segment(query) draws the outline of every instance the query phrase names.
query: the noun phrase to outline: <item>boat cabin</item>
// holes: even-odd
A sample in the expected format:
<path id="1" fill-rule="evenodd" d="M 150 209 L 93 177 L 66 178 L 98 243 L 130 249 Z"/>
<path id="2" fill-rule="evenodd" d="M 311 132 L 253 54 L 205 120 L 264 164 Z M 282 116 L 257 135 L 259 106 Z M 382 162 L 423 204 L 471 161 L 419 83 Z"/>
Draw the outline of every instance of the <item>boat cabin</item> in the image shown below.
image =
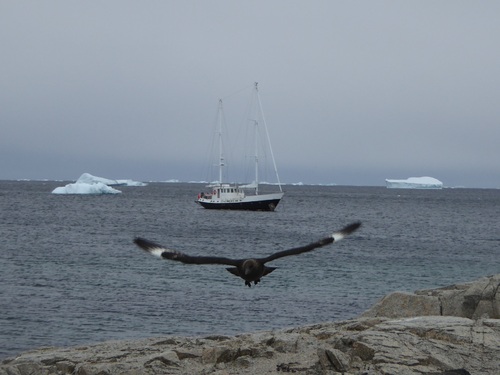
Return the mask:
<path id="1" fill-rule="evenodd" d="M 215 203 L 219 203 L 240 202 L 245 198 L 245 194 L 243 189 L 237 186 L 226 184 L 211 186 L 213 190 L 208 194 L 203 192 L 198 195 L 198 201 L 207 201 Z"/>

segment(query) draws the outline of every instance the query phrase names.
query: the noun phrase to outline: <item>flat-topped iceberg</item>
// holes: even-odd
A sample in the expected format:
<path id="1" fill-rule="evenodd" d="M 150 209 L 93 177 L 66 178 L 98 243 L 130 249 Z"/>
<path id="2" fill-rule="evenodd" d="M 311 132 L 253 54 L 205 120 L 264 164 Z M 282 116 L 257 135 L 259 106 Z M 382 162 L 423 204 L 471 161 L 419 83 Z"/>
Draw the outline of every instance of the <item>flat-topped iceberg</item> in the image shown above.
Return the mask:
<path id="1" fill-rule="evenodd" d="M 115 180 L 117 181 L 119 186 L 123 186 L 138 187 L 147 186 L 147 183 L 142 182 L 138 181 L 130 180 L 124 180 L 118 179 L 120 180 Z"/>
<path id="2" fill-rule="evenodd" d="M 58 187 L 51 192 L 54 194 L 89 194 L 93 195 L 110 194 L 118 194 L 122 191 L 113 188 L 110 186 L 145 186 L 148 184 L 131 180 L 113 180 L 94 176 L 88 173 L 83 173 L 76 182 L 67 185 L 63 187 Z"/>
<path id="3" fill-rule="evenodd" d="M 405 180 L 385 179 L 387 188 L 412 189 L 442 189 L 443 183 L 435 178 L 429 177 L 411 177 Z"/>

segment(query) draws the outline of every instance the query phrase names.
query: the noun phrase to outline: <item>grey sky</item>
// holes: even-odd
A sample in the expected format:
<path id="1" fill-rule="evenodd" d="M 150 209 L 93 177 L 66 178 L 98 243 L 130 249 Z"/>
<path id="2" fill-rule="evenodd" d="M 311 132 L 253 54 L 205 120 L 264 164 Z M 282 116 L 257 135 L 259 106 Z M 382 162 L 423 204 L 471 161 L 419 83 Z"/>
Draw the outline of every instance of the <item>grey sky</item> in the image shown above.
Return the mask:
<path id="1" fill-rule="evenodd" d="M 200 180 L 218 100 L 257 81 L 281 177 L 284 182 L 333 183 L 348 185 L 383 185 L 386 178 L 433 176 L 448 186 L 500 187 L 500 1 L 287 1 L 41 1 L 3 0 L 0 4 L 0 179 L 76 179 L 83 171 L 107 178 L 128 178 L 140 180 Z"/>

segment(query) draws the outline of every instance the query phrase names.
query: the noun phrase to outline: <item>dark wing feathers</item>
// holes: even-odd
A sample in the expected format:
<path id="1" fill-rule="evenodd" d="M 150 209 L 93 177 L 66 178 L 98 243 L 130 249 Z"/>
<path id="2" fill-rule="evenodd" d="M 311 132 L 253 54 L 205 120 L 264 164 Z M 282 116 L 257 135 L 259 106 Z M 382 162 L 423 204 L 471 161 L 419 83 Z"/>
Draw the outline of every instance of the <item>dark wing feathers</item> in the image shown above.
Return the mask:
<path id="1" fill-rule="evenodd" d="M 134 242 L 144 250 L 152 254 L 165 259 L 169 259 L 190 264 L 218 264 L 229 265 L 239 267 L 244 261 L 244 259 L 234 259 L 222 257 L 206 256 L 191 256 L 181 252 L 166 248 L 158 244 L 142 238 L 135 238 Z M 317 248 L 330 244 L 335 241 L 339 241 L 356 230 L 361 226 L 360 221 L 349 225 L 327 237 L 307 245 L 294 248 L 277 252 L 267 257 L 257 259 L 260 263 L 265 263 L 282 257 L 300 254 L 311 251 Z"/>
<path id="2" fill-rule="evenodd" d="M 358 221 L 350 224 L 343 228 L 339 231 L 337 233 L 343 236 L 346 236 L 352 233 L 357 230 L 361 226 L 361 222 Z M 335 233 L 334 234 L 335 236 Z"/>
<path id="3" fill-rule="evenodd" d="M 161 256 L 166 259 L 170 259 L 179 261 L 183 263 L 192 264 L 216 264 L 237 266 L 241 264 L 243 261 L 224 257 L 200 256 L 191 256 L 183 253 L 179 253 L 172 255 L 168 253 L 165 253 Z"/>
<path id="4" fill-rule="evenodd" d="M 311 243 L 307 245 L 294 248 L 277 252 L 265 258 L 258 259 L 264 263 L 283 257 L 300 254 L 306 252 L 308 252 L 320 247 L 333 243 L 334 241 L 338 241 L 342 239 L 356 230 L 361 226 L 361 222 L 356 222 L 345 227 L 339 231 L 334 233 L 328 237 L 326 237 L 318 241 Z"/>
<path id="5" fill-rule="evenodd" d="M 154 255 L 165 259 L 169 259 L 182 262 L 182 263 L 195 264 L 219 264 L 237 266 L 243 262 L 240 260 L 222 257 L 202 256 L 191 256 L 187 254 L 167 248 L 148 240 L 141 238 L 135 238 L 134 243 L 144 250 Z"/>
<path id="6" fill-rule="evenodd" d="M 332 237 L 327 237 L 318 241 L 311 243 L 307 245 L 298 247 L 277 252 L 267 257 L 258 260 L 264 263 L 283 257 L 300 254 L 302 253 L 311 251 L 319 247 L 321 247 L 334 242 Z"/>

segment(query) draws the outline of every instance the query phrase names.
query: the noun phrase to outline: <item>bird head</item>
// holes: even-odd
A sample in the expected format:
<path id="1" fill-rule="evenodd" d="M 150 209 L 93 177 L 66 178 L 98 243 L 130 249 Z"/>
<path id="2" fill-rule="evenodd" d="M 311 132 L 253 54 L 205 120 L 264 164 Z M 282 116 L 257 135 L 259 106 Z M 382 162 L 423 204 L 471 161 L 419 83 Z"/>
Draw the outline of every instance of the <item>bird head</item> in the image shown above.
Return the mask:
<path id="1" fill-rule="evenodd" d="M 245 276 L 250 275 L 257 271 L 259 267 L 259 265 L 257 261 L 253 259 L 249 259 L 244 261 L 242 268 L 243 268 L 243 272 Z"/>

